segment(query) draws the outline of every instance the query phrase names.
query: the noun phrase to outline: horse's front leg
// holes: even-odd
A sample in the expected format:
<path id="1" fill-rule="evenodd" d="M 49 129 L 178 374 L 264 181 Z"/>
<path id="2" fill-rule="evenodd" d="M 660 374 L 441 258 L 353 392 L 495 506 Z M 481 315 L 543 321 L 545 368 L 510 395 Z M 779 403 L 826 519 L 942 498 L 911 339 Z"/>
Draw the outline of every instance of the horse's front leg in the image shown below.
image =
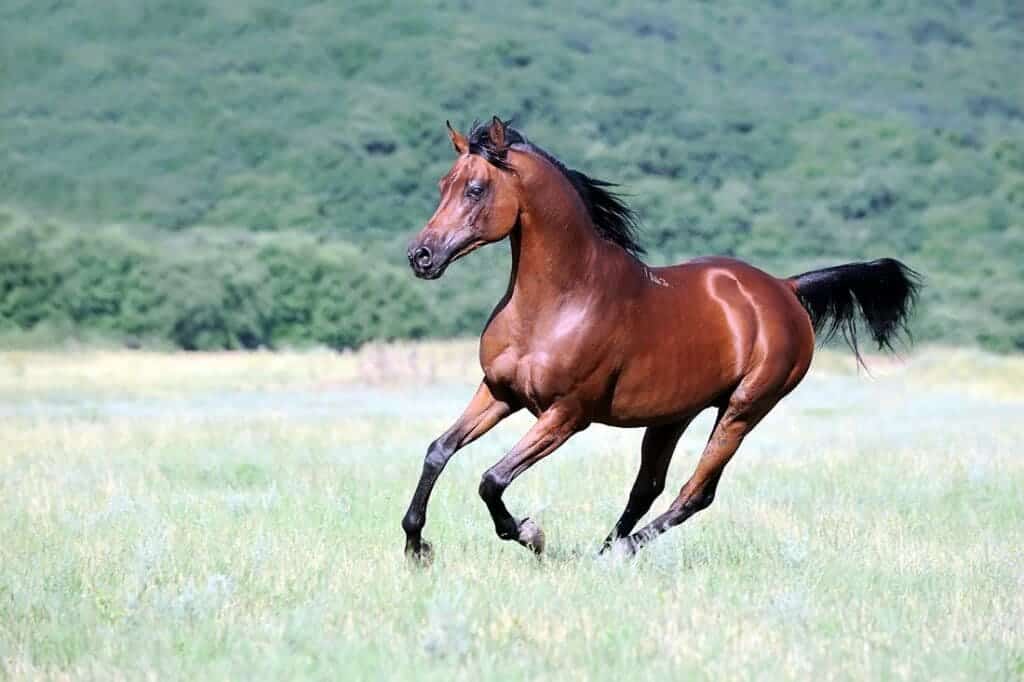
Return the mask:
<path id="1" fill-rule="evenodd" d="M 509 453 L 483 475 L 479 491 L 491 514 L 497 535 L 503 540 L 515 540 L 539 555 L 544 549 L 544 535 L 540 528 L 528 518 L 517 520 L 510 514 L 502 500 L 503 493 L 515 478 L 534 464 L 554 451 L 574 434 L 587 426 L 581 411 L 576 406 L 567 404 L 556 404 L 543 413 L 534 425 Z"/>
<path id="2" fill-rule="evenodd" d="M 456 422 L 429 446 L 425 458 L 422 472 L 408 509 L 401 523 L 406 534 L 406 554 L 414 559 L 430 560 L 431 545 L 421 538 L 421 533 L 426 521 L 426 510 L 431 491 L 449 459 L 460 449 L 480 437 L 517 409 L 508 403 L 495 398 L 485 383 L 481 383 L 474 397 Z"/>

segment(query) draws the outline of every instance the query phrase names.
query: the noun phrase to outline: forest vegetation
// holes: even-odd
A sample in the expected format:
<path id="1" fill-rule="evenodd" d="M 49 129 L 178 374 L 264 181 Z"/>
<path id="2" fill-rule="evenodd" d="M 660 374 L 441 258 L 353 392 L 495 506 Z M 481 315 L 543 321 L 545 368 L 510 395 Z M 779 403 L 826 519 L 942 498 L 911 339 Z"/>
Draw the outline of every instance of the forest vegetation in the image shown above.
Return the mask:
<path id="1" fill-rule="evenodd" d="M 466 128 L 474 119 L 500 113 L 570 166 L 615 183 L 639 214 L 649 262 L 662 264 L 708 254 L 734 255 L 780 276 L 854 259 L 896 256 L 924 274 L 927 288 L 912 327 L 918 340 L 1024 351 L 1024 80 L 1018 76 L 1024 47 L 1024 6 L 1012 0 L 911 3 L 901 0 L 660 2 L 556 3 L 233 1 L 7 0 L 0 9 L 0 336 L 40 343 L 72 338 L 196 349 L 303 346 L 355 347 L 371 339 L 476 335 L 506 285 L 507 246 L 491 247 L 455 266 L 440 283 L 416 283 L 405 264 L 405 242 L 430 216 L 437 198 L 436 182 L 452 162 L 443 121 Z"/>

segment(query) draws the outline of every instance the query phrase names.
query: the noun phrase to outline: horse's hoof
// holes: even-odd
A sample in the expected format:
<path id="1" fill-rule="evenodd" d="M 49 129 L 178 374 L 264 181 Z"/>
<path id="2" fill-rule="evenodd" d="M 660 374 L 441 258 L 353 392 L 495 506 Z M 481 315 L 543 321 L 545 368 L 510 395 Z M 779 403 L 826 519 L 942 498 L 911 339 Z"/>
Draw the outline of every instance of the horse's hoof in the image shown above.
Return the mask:
<path id="1" fill-rule="evenodd" d="M 424 539 L 418 543 L 418 547 L 407 543 L 405 553 L 407 558 L 412 563 L 419 566 L 429 566 L 433 561 L 434 555 L 432 545 Z"/>
<path id="2" fill-rule="evenodd" d="M 538 555 L 542 554 L 545 546 L 545 537 L 543 531 L 531 519 L 525 518 L 519 524 L 517 541 Z"/>

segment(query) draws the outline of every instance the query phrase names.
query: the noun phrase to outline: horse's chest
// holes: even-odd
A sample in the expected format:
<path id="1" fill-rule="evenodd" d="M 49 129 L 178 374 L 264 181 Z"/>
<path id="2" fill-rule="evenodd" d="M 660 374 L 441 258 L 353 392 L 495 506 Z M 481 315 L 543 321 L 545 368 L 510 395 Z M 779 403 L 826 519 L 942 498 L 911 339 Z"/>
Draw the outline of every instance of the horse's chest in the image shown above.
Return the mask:
<path id="1" fill-rule="evenodd" d="M 484 363 L 485 376 L 489 386 L 502 392 L 509 393 L 527 408 L 536 414 L 548 408 L 559 396 L 564 394 L 570 382 L 563 368 L 545 352 L 534 352 L 520 353 L 510 349 L 506 349 Z"/>

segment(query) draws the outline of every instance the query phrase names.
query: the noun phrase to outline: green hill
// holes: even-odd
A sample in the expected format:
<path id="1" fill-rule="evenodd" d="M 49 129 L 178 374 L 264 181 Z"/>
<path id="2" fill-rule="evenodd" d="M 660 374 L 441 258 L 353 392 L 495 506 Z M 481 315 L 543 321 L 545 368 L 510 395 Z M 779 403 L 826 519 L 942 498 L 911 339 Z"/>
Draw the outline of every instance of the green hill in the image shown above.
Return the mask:
<path id="1" fill-rule="evenodd" d="M 8 0 L 0 8 L 0 206 L 0 329 L 20 331 L 39 324 L 182 343 L 166 330 L 190 321 L 168 292 L 158 295 L 161 320 L 121 324 L 121 303 L 108 302 L 102 317 L 40 294 L 39 281 L 62 281 L 91 264 L 52 244 L 129 235 L 153 263 L 142 270 L 158 291 L 173 285 L 168 270 L 230 286 L 234 274 L 200 264 L 208 231 L 244 265 L 277 239 L 288 249 L 336 250 L 345 263 L 357 251 L 367 272 L 380 272 L 402 301 L 402 325 L 385 315 L 359 335 L 306 332 L 312 313 L 294 316 L 288 332 L 270 333 L 283 277 L 297 276 L 293 269 L 247 272 L 256 291 L 264 280 L 255 335 L 220 330 L 194 346 L 270 345 L 308 341 L 353 345 L 338 339 L 477 332 L 505 284 L 505 247 L 493 247 L 459 264 L 438 284 L 413 283 L 404 269 L 404 243 L 434 210 L 437 179 L 452 163 L 443 120 L 465 125 L 494 113 L 509 116 L 536 142 L 592 175 L 620 182 L 642 219 L 651 261 L 661 264 L 703 254 L 734 254 L 780 275 L 834 262 L 886 255 L 902 258 L 927 277 L 926 297 L 914 325 L 917 338 L 1024 351 L 1024 32 L 1024 6 L 1015 0 L 912 3 L 902 0 L 655 2 L 558 3 L 232 1 Z M 35 300 L 38 312 L 19 315 Z"/>

